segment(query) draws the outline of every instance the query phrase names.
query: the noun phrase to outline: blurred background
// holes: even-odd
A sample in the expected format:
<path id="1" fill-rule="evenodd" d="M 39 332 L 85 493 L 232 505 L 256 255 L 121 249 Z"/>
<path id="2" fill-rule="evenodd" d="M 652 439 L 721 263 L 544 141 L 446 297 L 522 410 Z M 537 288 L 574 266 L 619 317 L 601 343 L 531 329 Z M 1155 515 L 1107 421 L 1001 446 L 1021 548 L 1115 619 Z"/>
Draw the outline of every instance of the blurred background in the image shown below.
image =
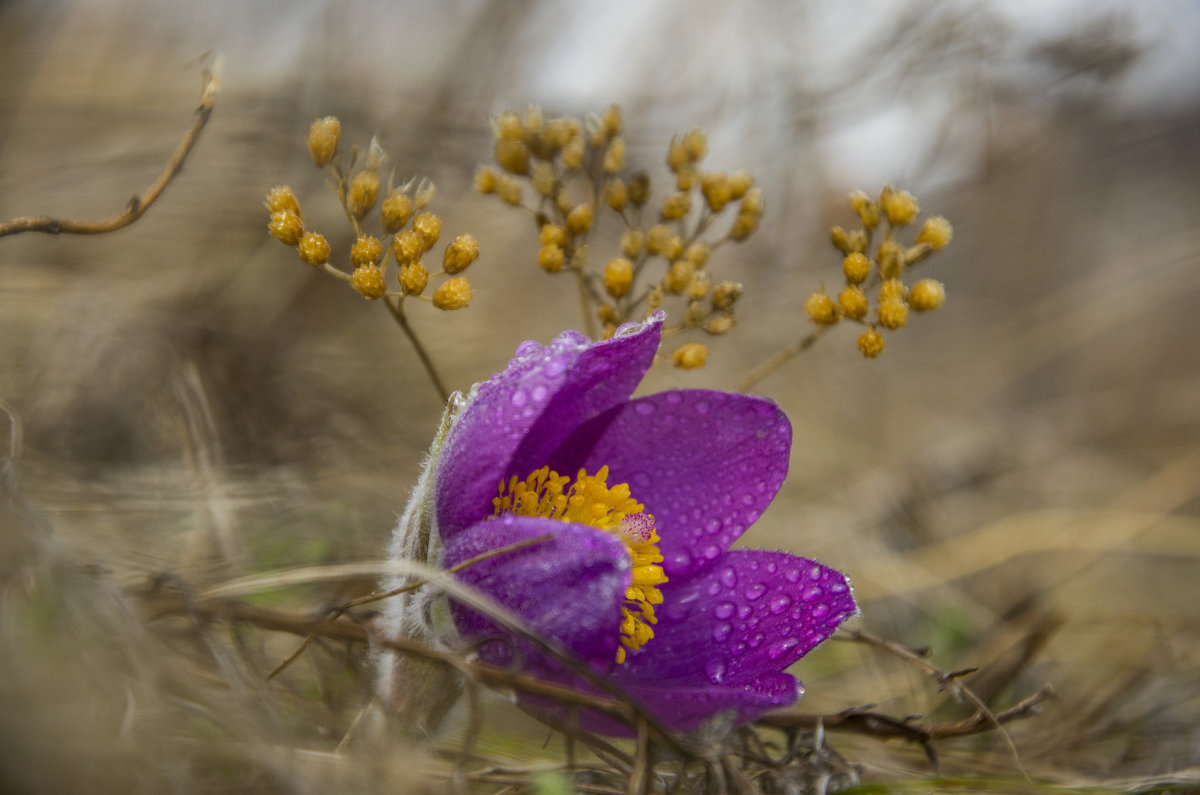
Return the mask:
<path id="1" fill-rule="evenodd" d="M 0 239 L 0 396 L 4 490 L 0 537 L 0 778 L 15 791 L 208 789 L 301 791 L 346 774 L 366 789 L 396 784 L 397 769 L 348 772 L 318 755 L 335 747 L 365 690 L 362 678 L 337 679 L 332 655 L 267 687 L 261 678 L 295 643 L 236 631 L 164 634 L 129 599 L 150 577 L 168 575 L 199 589 L 245 574 L 303 564 L 379 559 L 441 413 L 441 404 L 387 313 L 308 267 L 266 233 L 265 191 L 287 183 L 339 253 L 352 237 L 303 144 L 313 117 L 340 116 L 345 144 L 378 138 L 400 173 L 433 178 L 444 237 L 470 230 L 481 242 L 471 307 L 451 314 L 418 305 L 410 315 L 451 388 L 464 388 L 502 367 L 518 343 L 581 325 L 573 288 L 536 267 L 537 234 L 527 215 L 470 191 L 475 166 L 491 159 L 490 115 L 538 102 L 550 116 L 623 107 L 629 163 L 664 181 L 668 139 L 696 125 L 709 132 L 707 167 L 754 172 L 768 202 L 761 230 L 747 243 L 714 254 L 713 275 L 745 284 L 736 331 L 712 342 L 709 367 L 687 374 L 660 362 L 642 388 L 732 387 L 766 356 L 810 332 L 803 298 L 841 276 L 828 228 L 855 222 L 845 196 L 894 183 L 955 224 L 954 242 L 923 269 L 947 285 L 947 306 L 892 335 L 880 359 L 864 360 L 842 327 L 754 387 L 784 407 L 796 432 L 788 484 L 742 544 L 807 554 L 848 572 L 863 606 L 862 627 L 911 647 L 928 647 L 943 670 L 980 665 L 973 682 L 1000 709 L 1051 681 L 1062 698 L 1011 730 L 1025 767 L 1042 782 L 1130 787 L 1165 773 L 1194 783 L 1200 760 L 1200 344 L 1200 7 L 1191 2 L 661 2 L 170 2 L 166 0 L 0 1 L 0 219 L 41 213 L 89 220 L 114 214 L 156 177 L 191 119 L 205 52 L 220 57 L 221 81 L 214 114 L 183 171 L 141 221 L 98 238 L 26 234 Z M 868 702 L 894 714 L 968 715 L 912 669 L 851 643 L 830 643 L 795 667 L 809 687 L 802 709 L 832 712 Z M 839 736 L 830 741 L 871 780 L 918 781 L 929 772 L 919 748 Z M 1020 775 L 1001 737 L 944 743 L 943 769 L 1011 781 Z M 277 594 L 278 604 L 331 604 L 337 593 Z M 615 228 L 592 247 L 615 250 Z"/>

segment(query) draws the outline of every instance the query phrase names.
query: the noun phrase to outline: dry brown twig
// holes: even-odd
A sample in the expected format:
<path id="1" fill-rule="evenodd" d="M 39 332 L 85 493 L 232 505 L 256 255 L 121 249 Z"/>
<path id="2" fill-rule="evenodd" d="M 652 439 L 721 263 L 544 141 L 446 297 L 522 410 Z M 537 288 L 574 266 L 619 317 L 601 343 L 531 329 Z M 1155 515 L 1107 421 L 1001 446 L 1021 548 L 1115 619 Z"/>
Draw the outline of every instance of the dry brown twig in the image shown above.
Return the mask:
<path id="1" fill-rule="evenodd" d="M 133 196 L 121 213 L 98 221 L 85 221 L 49 216 L 24 216 L 0 223 L 0 237 L 26 232 L 40 232 L 53 235 L 62 234 L 94 235 L 115 231 L 136 222 L 159 197 L 177 174 L 181 171 L 186 160 L 200 136 L 213 110 L 219 81 L 219 71 L 213 59 L 206 56 L 203 61 L 201 100 L 193 113 L 192 121 L 179 144 L 159 176 L 142 194 Z"/>

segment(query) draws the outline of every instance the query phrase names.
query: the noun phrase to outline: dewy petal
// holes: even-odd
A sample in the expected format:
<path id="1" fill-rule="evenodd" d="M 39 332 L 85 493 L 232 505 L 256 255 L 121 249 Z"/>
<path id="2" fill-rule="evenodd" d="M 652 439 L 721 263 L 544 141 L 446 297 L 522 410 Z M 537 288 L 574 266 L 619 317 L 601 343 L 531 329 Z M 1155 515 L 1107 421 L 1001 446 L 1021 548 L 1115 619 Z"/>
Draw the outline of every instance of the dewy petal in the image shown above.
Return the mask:
<path id="1" fill-rule="evenodd" d="M 796 679 L 787 673 L 767 672 L 753 679 L 727 685 L 679 685 L 666 692 L 652 685 L 636 684 L 624 684 L 623 689 L 652 715 L 672 730 L 685 732 L 694 730 L 721 712 L 736 711 L 732 724 L 739 725 L 751 721 L 771 710 L 790 705 L 797 700 L 802 690 Z"/>
<path id="2" fill-rule="evenodd" d="M 648 322 L 632 325 L 609 340 L 593 343 L 577 332 L 566 332 L 544 347 L 534 342 L 523 343 L 505 370 L 478 386 L 449 433 L 440 455 L 436 487 L 437 521 L 444 540 L 492 513 L 492 500 L 502 479 L 514 473 L 524 477 L 545 463 L 544 459 L 577 425 L 628 399 L 648 369 L 659 344 L 662 313 L 656 313 Z"/>
<path id="3" fill-rule="evenodd" d="M 682 390 L 651 395 L 619 405 L 578 428 L 547 461 L 554 471 L 572 473 L 582 466 L 591 471 L 609 465 L 609 483 L 628 483 L 632 494 L 655 517 L 666 574 L 673 579 L 707 567 L 764 512 L 786 477 L 791 439 L 790 422 L 775 403 L 761 398 L 709 390 Z"/>
<path id="4" fill-rule="evenodd" d="M 539 518 L 508 515 L 475 524 L 456 535 L 446 548 L 446 566 L 453 566 L 481 554 L 549 534 L 551 539 L 481 560 L 457 572 L 455 577 L 517 614 L 543 638 L 555 640 L 575 657 L 603 671 L 614 665 L 624 593 L 631 583 L 631 561 L 624 543 L 612 535 L 592 527 Z M 454 604 L 453 612 L 458 631 L 468 642 L 492 635 L 507 635 L 477 612 Z M 481 651 L 484 660 L 496 664 L 509 664 L 511 649 L 504 643 L 488 643 Z M 557 666 L 534 665 L 539 655 L 522 645 L 525 667 L 546 675 Z"/>
<path id="5" fill-rule="evenodd" d="M 774 702 L 763 701 L 756 685 L 769 674 L 778 674 L 827 637 L 847 618 L 858 613 L 848 581 L 841 573 L 810 560 L 779 552 L 739 550 L 725 553 L 712 568 L 692 578 L 670 582 L 661 587 L 664 599 L 653 641 L 629 656 L 625 664 L 614 671 L 613 682 L 633 693 L 649 711 L 667 721 L 700 709 L 682 704 L 685 693 L 702 694 L 711 691 L 722 699 L 735 698 L 726 692 L 746 689 L 746 700 L 740 708 L 763 711 Z M 704 704 L 706 699 L 693 694 L 692 698 Z"/>

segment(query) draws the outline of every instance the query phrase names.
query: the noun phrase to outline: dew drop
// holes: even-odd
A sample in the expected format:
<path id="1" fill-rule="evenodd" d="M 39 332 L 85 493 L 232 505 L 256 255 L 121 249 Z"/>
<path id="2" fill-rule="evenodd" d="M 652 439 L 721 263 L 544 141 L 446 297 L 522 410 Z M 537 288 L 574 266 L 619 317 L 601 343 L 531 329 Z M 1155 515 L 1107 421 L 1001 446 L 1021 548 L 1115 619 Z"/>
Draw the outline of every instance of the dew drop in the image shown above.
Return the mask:
<path id="1" fill-rule="evenodd" d="M 846 592 L 848 589 L 847 585 L 843 582 L 836 582 L 838 583 L 831 584 L 828 588 L 829 592 L 833 594 L 840 594 Z"/>
<path id="2" fill-rule="evenodd" d="M 634 408 L 635 412 L 641 415 L 646 416 L 653 414 L 657 407 L 650 401 L 643 400 L 634 402 Z"/>
<path id="3" fill-rule="evenodd" d="M 776 660 L 785 655 L 789 651 L 799 645 L 799 639 L 789 637 L 772 643 L 767 647 L 767 655 L 769 659 Z"/>
<path id="4" fill-rule="evenodd" d="M 531 392 L 531 396 L 534 401 L 539 402 L 544 401 L 548 393 L 548 388 L 543 384 L 539 384 L 534 386 Z"/>
<path id="5" fill-rule="evenodd" d="M 516 359 L 520 362 L 526 361 L 540 353 L 542 349 L 540 344 L 533 340 L 526 340 L 518 345 L 515 353 Z"/>
<path id="6" fill-rule="evenodd" d="M 747 643 L 750 649 L 757 649 L 765 640 L 765 635 L 761 633 L 756 633 L 748 639 Z"/>
<path id="7" fill-rule="evenodd" d="M 677 391 L 671 391 L 666 393 L 666 399 L 669 404 L 674 405 L 681 403 L 683 398 L 681 392 Z"/>
<path id="8" fill-rule="evenodd" d="M 772 598 L 769 603 L 769 609 L 771 613 L 777 615 L 783 613 L 792 605 L 793 601 L 789 596 L 781 594 Z"/>
<path id="9" fill-rule="evenodd" d="M 783 573 L 788 582 L 792 583 L 796 583 L 800 578 L 800 573 L 797 569 L 789 568 Z"/>
<path id="10" fill-rule="evenodd" d="M 747 647 L 745 643 L 739 642 L 733 645 L 728 649 L 732 656 L 739 657 L 747 651 Z"/>
<path id="11" fill-rule="evenodd" d="M 703 557 L 708 560 L 712 560 L 720 556 L 721 550 L 718 546 L 710 545 L 703 550 Z"/>
<path id="12" fill-rule="evenodd" d="M 522 389 L 516 389 L 510 397 L 510 401 L 513 406 L 519 408 L 525 405 L 528 398 L 527 393 Z"/>
<path id="13" fill-rule="evenodd" d="M 810 570 L 810 578 L 815 580 L 819 580 L 821 576 L 822 572 L 822 567 L 819 565 L 814 565 Z"/>
<path id="14" fill-rule="evenodd" d="M 724 681 L 726 670 L 726 664 L 722 655 L 708 660 L 705 665 L 705 673 L 709 680 L 713 684 L 720 684 Z"/>
<path id="15" fill-rule="evenodd" d="M 705 400 L 700 400 L 695 403 L 694 406 L 695 411 L 700 414 L 707 414 L 711 407 L 710 403 Z"/>
<path id="16" fill-rule="evenodd" d="M 813 601 L 822 595 L 822 589 L 817 586 L 810 586 L 801 594 L 801 599 L 806 602 Z"/>
<path id="17" fill-rule="evenodd" d="M 645 488 L 649 487 L 651 480 L 650 476 L 644 472 L 639 472 L 634 475 L 632 479 L 635 484 L 636 485 L 641 488 Z"/>
<path id="18" fill-rule="evenodd" d="M 543 369 L 543 373 L 552 378 L 560 375 L 566 370 L 566 363 L 562 357 L 554 357 L 547 361 Z"/>
<path id="19" fill-rule="evenodd" d="M 733 629 L 731 625 L 724 622 L 719 624 L 714 628 L 712 636 L 714 641 L 718 643 L 723 643 L 727 641 L 732 634 Z"/>
<path id="20" fill-rule="evenodd" d="M 711 518 L 706 521 L 705 528 L 706 532 L 711 535 L 716 535 L 722 530 L 722 523 L 717 518 Z"/>
<path id="21" fill-rule="evenodd" d="M 710 596 L 716 596 L 722 592 L 722 588 L 719 582 L 711 582 L 707 587 L 707 591 Z"/>
<path id="22" fill-rule="evenodd" d="M 732 567 L 726 567 L 721 573 L 719 578 L 721 583 L 728 588 L 732 588 L 736 586 L 738 582 L 737 574 Z"/>
<path id="23" fill-rule="evenodd" d="M 753 583 L 747 587 L 744 593 L 745 597 L 750 601 L 754 601 L 762 597 L 768 590 L 766 585 L 761 583 Z"/>
<path id="24" fill-rule="evenodd" d="M 766 571 L 770 574 L 775 574 L 778 570 L 778 565 L 773 561 L 769 561 L 766 566 Z"/>
<path id="25" fill-rule="evenodd" d="M 731 602 L 726 601 L 718 605 L 714 610 L 715 617 L 722 620 L 730 618 L 736 611 L 736 605 Z"/>
<path id="26" fill-rule="evenodd" d="M 742 495 L 741 500 L 743 505 L 750 506 L 754 504 L 754 499 L 753 495 L 747 493 Z"/>
<path id="27" fill-rule="evenodd" d="M 747 618 L 752 612 L 752 608 L 747 605 L 742 605 L 738 611 L 738 618 L 743 620 Z"/>
<path id="28" fill-rule="evenodd" d="M 813 619 L 820 619 L 830 612 L 829 606 L 825 604 L 817 604 L 812 610 L 810 614 Z"/>

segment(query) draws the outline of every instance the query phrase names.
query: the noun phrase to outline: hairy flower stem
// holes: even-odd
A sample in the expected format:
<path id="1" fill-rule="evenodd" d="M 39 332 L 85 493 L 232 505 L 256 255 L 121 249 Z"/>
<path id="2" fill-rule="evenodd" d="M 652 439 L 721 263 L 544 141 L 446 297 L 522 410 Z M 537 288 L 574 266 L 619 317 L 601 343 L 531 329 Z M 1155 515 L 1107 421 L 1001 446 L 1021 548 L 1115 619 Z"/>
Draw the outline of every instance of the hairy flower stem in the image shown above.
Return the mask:
<path id="1" fill-rule="evenodd" d="M 431 358 L 408 322 L 401 303 L 385 299 L 383 302 L 412 345 L 433 385 L 438 392 L 443 403 L 449 400 L 450 394 L 443 382 L 434 365 Z"/>
<path id="2" fill-rule="evenodd" d="M 596 331 L 594 314 L 588 292 L 585 275 L 580 268 L 575 271 L 578 286 L 584 325 L 584 333 L 591 339 L 596 339 Z"/>

